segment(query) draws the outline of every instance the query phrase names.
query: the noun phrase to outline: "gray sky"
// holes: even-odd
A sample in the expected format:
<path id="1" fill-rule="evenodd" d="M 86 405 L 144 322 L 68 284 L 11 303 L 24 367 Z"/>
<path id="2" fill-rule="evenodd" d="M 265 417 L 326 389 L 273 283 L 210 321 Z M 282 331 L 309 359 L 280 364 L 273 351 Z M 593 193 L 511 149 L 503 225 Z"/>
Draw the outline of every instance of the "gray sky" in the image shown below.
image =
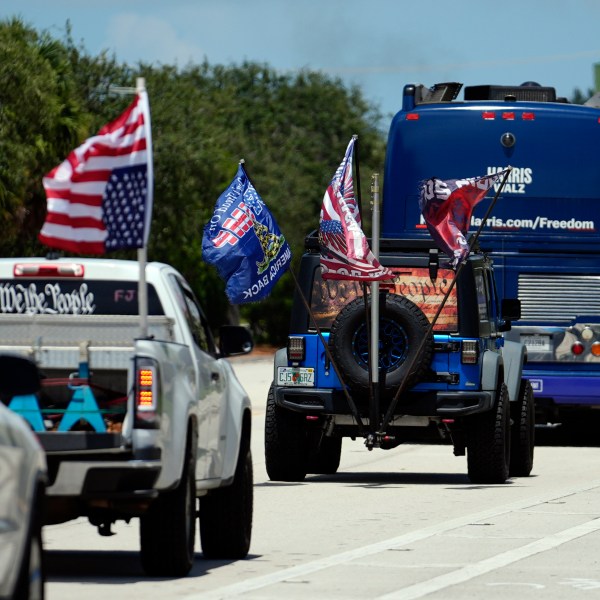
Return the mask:
<path id="1" fill-rule="evenodd" d="M 515 85 L 531 80 L 556 87 L 558 95 L 570 97 L 576 87 L 585 92 L 594 86 L 593 64 L 600 61 L 598 29 L 600 22 L 600 0 L 505 0 L 501 2 L 484 0 L 189 0 L 0 0 L 0 19 L 19 15 L 28 24 L 62 38 L 67 20 L 71 21 L 73 37 L 94 54 L 106 49 L 120 61 L 134 64 L 138 61 L 184 65 L 191 61 L 227 64 L 249 60 L 264 63 L 284 72 L 305 68 L 322 71 L 360 86 L 368 99 L 377 104 L 384 114 L 393 114 L 399 107 L 403 85 L 410 83 L 432 84 L 444 81 L 458 81 L 468 85 L 486 84 Z"/>

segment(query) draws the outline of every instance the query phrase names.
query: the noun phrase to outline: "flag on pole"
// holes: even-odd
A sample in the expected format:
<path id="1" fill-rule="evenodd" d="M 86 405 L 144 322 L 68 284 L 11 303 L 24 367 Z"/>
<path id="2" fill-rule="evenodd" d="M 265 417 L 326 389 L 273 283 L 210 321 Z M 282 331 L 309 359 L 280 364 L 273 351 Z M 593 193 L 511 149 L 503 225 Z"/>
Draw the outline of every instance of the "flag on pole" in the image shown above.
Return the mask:
<path id="1" fill-rule="evenodd" d="M 491 175 L 472 178 L 443 180 L 433 177 L 421 183 L 419 202 L 420 209 L 428 229 L 439 248 L 451 258 L 451 263 L 454 268 L 468 256 L 468 245 L 466 239 L 466 235 L 469 228 L 473 209 L 486 195 L 491 187 L 501 182 L 507 170 L 506 169 Z"/>
<path id="2" fill-rule="evenodd" d="M 361 218 L 354 192 L 353 169 L 352 165 L 354 152 L 355 137 L 354 136 L 348 145 L 345 155 L 324 195 L 320 216 L 319 237 L 322 275 L 323 279 L 375 281 L 395 278 L 394 274 L 380 264 L 370 249 L 361 227 Z"/>
<path id="3" fill-rule="evenodd" d="M 70 153 L 66 160 L 49 172 L 43 179 L 47 200 L 47 215 L 38 238 L 44 245 L 77 253 L 100 254 L 115 250 L 146 247 L 149 235 L 153 198 L 152 151 L 150 117 L 147 93 L 140 90 L 134 100 L 121 116 L 103 127 L 99 132 Z"/>
<path id="4" fill-rule="evenodd" d="M 291 264 L 291 251 L 274 218 L 250 181 L 241 162 L 236 177 L 217 200 L 211 220 L 205 225 L 202 243 L 203 259 L 216 267 L 219 274 L 226 283 L 226 293 L 232 304 L 239 304 L 261 300 L 269 295 L 274 285 Z"/>

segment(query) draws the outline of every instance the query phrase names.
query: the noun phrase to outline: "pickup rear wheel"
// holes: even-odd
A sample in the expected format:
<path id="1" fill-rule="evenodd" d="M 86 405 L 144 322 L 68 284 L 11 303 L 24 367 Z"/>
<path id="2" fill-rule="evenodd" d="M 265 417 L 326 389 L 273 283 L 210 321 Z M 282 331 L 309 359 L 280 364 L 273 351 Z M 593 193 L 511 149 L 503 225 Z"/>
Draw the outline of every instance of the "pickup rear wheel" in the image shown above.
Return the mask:
<path id="1" fill-rule="evenodd" d="M 529 476 L 533 466 L 535 429 L 535 409 L 533 388 L 528 380 L 522 379 L 520 385 L 518 401 L 511 403 L 511 415 L 512 421 L 510 471 L 511 476 L 522 477 Z"/>
<path id="2" fill-rule="evenodd" d="M 380 309 L 379 338 L 379 367 L 385 371 L 385 385 L 381 392 L 388 397 L 394 394 L 404 379 L 409 376 L 412 386 L 427 372 L 432 359 L 434 346 L 433 337 L 431 333 L 423 344 L 423 339 L 429 329 L 429 321 L 420 308 L 406 297 L 391 293 L 386 295 L 385 303 Z M 332 324 L 329 340 L 332 355 L 348 384 L 356 393 L 366 393 L 369 389 L 369 367 L 370 343 L 365 315 L 364 298 L 357 298 L 351 302 L 341 311 Z M 371 300 L 370 296 L 368 302 L 370 308 Z"/>
<path id="3" fill-rule="evenodd" d="M 234 479 L 231 485 L 214 490 L 200 499 L 200 537 L 204 558 L 211 559 L 240 559 L 245 557 L 249 550 L 251 539 L 253 507 L 253 473 L 250 440 L 242 440 Z"/>
<path id="4" fill-rule="evenodd" d="M 510 437 L 511 433 L 509 399 L 507 385 L 503 382 L 498 385 L 496 396 L 496 402 L 492 410 L 483 413 L 470 416 L 466 418 L 468 471 L 469 479 L 474 483 L 497 484 L 505 482 L 509 475 L 510 447 Z"/>
<path id="5" fill-rule="evenodd" d="M 181 577 L 188 574 L 193 564 L 194 554 L 196 511 L 195 466 L 195 442 L 187 449 L 187 459 L 184 464 L 181 481 L 174 490 L 162 493 L 152 504 L 147 514 L 140 518 L 141 561 L 144 571 L 151 576 Z"/>
<path id="6" fill-rule="evenodd" d="M 270 386 L 267 399 L 265 421 L 265 450 L 266 470 L 271 481 L 303 481 L 307 473 L 307 459 L 308 449 L 306 425 L 303 415 L 287 410 L 276 405 L 273 385 Z"/>

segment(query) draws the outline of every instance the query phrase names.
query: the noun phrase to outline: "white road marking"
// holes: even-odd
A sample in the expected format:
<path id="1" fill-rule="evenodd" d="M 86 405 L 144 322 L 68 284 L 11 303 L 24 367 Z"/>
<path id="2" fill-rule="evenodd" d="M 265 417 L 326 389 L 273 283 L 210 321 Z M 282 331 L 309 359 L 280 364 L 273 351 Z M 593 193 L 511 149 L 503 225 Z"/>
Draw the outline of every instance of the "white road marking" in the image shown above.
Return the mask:
<path id="1" fill-rule="evenodd" d="M 375 543 L 299 565 L 259 576 L 213 590 L 185 596 L 183 600 L 209 600 L 226 599 L 298 577 L 303 576 L 358 559 L 416 542 L 473 523 L 556 500 L 567 496 L 592 490 L 600 487 L 600 479 L 585 485 L 558 490 L 538 497 L 530 497 L 506 505 L 467 515 Z M 472 572 L 466 579 L 478 576 L 477 568 L 487 567 L 487 571 L 503 566 L 501 561 L 511 558 L 507 564 L 523 558 L 519 553 L 526 549 L 524 557 L 546 550 L 596 530 L 600 528 L 600 518 L 584 524 L 544 538 L 518 549 L 513 550 L 430 581 L 434 582 L 453 575 L 460 577 Z M 433 590 L 424 591 L 416 588 L 424 587 L 430 582 L 424 582 L 381 598 L 403 598 L 419 598 Z M 413 590 L 414 596 L 405 596 L 401 594 Z M 439 582 L 444 587 L 455 584 Z M 498 566 L 491 565 L 498 559 Z"/>
<path id="2" fill-rule="evenodd" d="M 600 529 L 600 517 L 582 524 L 545 537 L 524 546 L 510 550 L 489 558 L 454 571 L 385 595 L 379 596 L 376 600 L 414 600 L 443 589 L 469 580 L 513 563 L 517 561 L 551 549 Z"/>

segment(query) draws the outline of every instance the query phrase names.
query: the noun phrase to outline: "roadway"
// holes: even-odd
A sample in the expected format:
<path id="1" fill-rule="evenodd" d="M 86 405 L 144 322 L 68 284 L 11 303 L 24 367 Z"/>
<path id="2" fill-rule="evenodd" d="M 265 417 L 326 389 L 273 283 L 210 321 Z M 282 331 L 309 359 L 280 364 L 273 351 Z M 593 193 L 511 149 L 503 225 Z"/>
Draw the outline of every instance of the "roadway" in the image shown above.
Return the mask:
<path id="1" fill-rule="evenodd" d="M 264 406 L 272 369 L 271 358 L 254 354 L 231 361 L 253 401 L 253 456 L 255 485 L 253 539 L 249 556 L 242 561 L 204 561 L 197 542 L 195 564 L 189 576 L 181 579 L 149 579 L 139 565 L 137 520 L 116 525 L 114 537 L 100 537 L 84 519 L 44 528 L 48 573 L 47 600 L 195 599 L 234 598 L 261 600 L 281 599 L 407 599 L 420 598 L 454 600 L 469 598 L 504 599 L 514 594 L 523 599 L 600 598 L 600 468 L 599 445 L 555 445 L 547 442 L 536 448 L 533 475 L 500 485 L 472 485 L 466 476 L 466 457 L 454 457 L 450 445 L 405 445 L 389 451 L 367 451 L 362 441 L 344 440 L 341 467 L 335 476 L 310 476 L 302 483 L 269 482 L 265 469 L 263 452 Z"/>

